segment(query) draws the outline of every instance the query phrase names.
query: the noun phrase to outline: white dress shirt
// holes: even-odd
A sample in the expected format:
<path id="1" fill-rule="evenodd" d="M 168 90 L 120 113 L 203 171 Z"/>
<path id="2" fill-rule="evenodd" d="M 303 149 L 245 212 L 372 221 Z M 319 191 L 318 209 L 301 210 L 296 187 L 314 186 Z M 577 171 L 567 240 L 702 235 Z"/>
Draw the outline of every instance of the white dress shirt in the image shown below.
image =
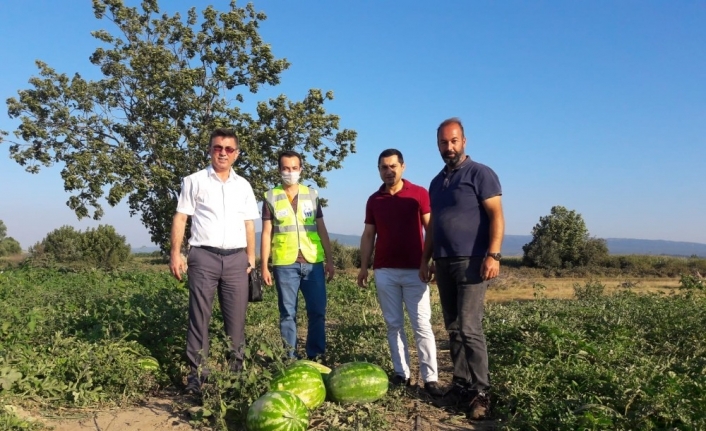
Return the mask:
<path id="1" fill-rule="evenodd" d="M 245 220 L 257 220 L 260 216 L 258 206 L 250 183 L 231 169 L 228 179 L 224 182 L 218 177 L 212 166 L 208 167 L 184 178 L 177 206 L 177 212 L 191 216 L 191 235 L 189 241 L 190 246 L 208 246 L 226 249 L 243 248 L 247 246 L 245 227 Z"/>

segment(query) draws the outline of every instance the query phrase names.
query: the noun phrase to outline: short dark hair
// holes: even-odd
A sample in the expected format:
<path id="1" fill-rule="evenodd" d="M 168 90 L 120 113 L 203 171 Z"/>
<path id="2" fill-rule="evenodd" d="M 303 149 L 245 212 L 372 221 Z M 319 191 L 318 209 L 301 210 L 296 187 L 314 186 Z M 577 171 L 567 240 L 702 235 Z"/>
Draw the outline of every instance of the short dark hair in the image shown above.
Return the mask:
<path id="1" fill-rule="evenodd" d="M 453 117 L 443 121 L 438 127 L 437 130 L 437 140 L 441 129 L 446 126 L 452 124 L 457 124 L 460 128 L 462 132 L 462 137 L 465 137 L 465 133 L 463 125 L 459 117 Z"/>
<path id="2" fill-rule="evenodd" d="M 217 128 L 212 131 L 209 140 L 209 146 L 211 145 L 214 138 L 216 137 L 229 138 L 233 138 L 236 143 L 236 149 L 239 149 L 239 140 L 234 130 L 229 128 Z"/>
<path id="3" fill-rule="evenodd" d="M 303 164 L 301 155 L 297 152 L 292 150 L 285 150 L 280 153 L 278 159 L 278 167 L 280 170 L 282 166 L 281 163 L 283 157 L 297 157 L 299 161 L 300 165 L 301 168 Z"/>
<path id="4" fill-rule="evenodd" d="M 383 151 L 379 154 L 378 161 L 378 166 L 380 165 L 382 158 L 390 157 L 393 156 L 397 156 L 400 163 L 400 164 L 404 164 L 404 161 L 402 153 L 399 150 L 395 149 L 387 149 Z"/>

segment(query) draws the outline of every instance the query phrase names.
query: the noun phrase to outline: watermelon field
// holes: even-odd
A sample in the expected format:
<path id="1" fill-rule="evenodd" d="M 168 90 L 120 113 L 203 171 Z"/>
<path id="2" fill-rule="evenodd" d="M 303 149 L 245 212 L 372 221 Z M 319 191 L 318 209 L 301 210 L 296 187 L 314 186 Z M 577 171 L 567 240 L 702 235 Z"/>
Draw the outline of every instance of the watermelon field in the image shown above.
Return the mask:
<path id="1" fill-rule="evenodd" d="M 587 278 L 574 285 L 572 299 L 552 299 L 546 283 L 534 280 L 531 300 L 488 301 L 485 320 L 493 387 L 493 421 L 470 425 L 461 412 L 427 396 L 414 379 L 410 388 L 390 388 L 380 400 L 359 404 L 341 404 L 327 400 L 309 412 L 309 430 L 448 430 L 469 429 L 548 430 L 706 430 L 706 290 L 702 280 L 685 275 L 674 279 L 676 288 L 655 293 L 641 290 L 635 282 L 608 291 L 600 281 Z M 124 271 L 68 270 L 12 266 L 0 273 L 0 430 L 48 430 L 46 423 L 17 415 L 17 410 L 32 412 L 34 418 L 89 415 L 101 410 L 129 408 L 152 396 L 172 397 L 179 418 L 197 429 L 244 430 L 249 406 L 267 392 L 274 377 L 289 365 L 280 343 L 275 290 L 266 289 L 264 302 L 249 305 L 245 370 L 237 375 L 226 372 L 226 348 L 218 309 L 213 313 L 211 359 L 214 372 L 200 403 L 177 395 L 184 384 L 187 369 L 184 354 L 188 294 L 186 286 L 170 277 L 165 265 L 138 265 Z M 328 353 L 325 362 L 331 368 L 350 362 L 370 362 L 392 372 L 383 321 L 374 291 L 356 287 L 353 273 L 342 272 L 329 284 Z M 450 382 L 451 368 L 436 289 L 432 287 L 433 314 L 442 383 Z M 299 328 L 307 324 L 302 309 Z M 508 289 L 501 282 L 492 289 Z"/>

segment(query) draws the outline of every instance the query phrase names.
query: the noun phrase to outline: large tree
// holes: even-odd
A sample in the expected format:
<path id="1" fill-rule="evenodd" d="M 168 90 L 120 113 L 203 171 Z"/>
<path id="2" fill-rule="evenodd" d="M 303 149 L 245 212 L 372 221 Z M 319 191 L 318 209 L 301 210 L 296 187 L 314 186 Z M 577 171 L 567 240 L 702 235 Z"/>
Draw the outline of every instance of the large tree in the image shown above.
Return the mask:
<path id="1" fill-rule="evenodd" d="M 220 12 L 209 6 L 198 15 L 194 7 L 184 17 L 160 12 L 157 0 L 144 0 L 139 8 L 124 5 L 122 0 L 92 0 L 96 19 L 109 21 L 117 29 L 112 33 L 101 29 L 91 33 L 101 44 L 89 58 L 100 70 L 104 78 L 94 81 L 84 79 L 77 73 L 70 77 L 37 60 L 39 75 L 28 80 L 32 88 L 18 91 L 19 97 L 7 99 L 9 117 L 21 120 L 13 142 L 6 131 L 0 131 L 0 144 L 4 139 L 10 143 L 10 155 L 29 172 L 37 173 L 42 166 L 61 164 L 65 190 L 71 193 L 67 205 L 81 218 L 89 216 L 99 220 L 103 214 L 102 197 L 113 207 L 126 197 L 131 216 L 139 214 L 154 242 L 167 249 L 171 222 L 180 188 L 180 178 L 204 167 L 208 162 L 207 143 L 209 134 L 215 127 L 232 127 L 237 131 L 243 152 L 236 169 L 250 181 L 258 196 L 278 180 L 277 155 L 280 150 L 296 149 L 304 155 L 304 170 L 308 179 L 321 188 L 327 184 L 323 173 L 340 167 L 345 157 L 355 150 L 356 131 L 347 129 L 339 130 L 339 116 L 325 113 L 324 102 L 333 99 L 333 93 L 311 88 L 302 101 L 290 101 L 285 95 L 246 105 L 246 93 L 255 93 L 264 85 L 274 86 L 280 83 L 280 74 L 290 66 L 286 59 L 276 59 L 257 31 L 266 15 L 256 11 L 251 3 L 240 9 L 233 0 L 228 11 Z"/>
<path id="2" fill-rule="evenodd" d="M 553 269 L 568 268 L 596 263 L 609 254 L 605 240 L 589 237 L 589 232 L 581 215 L 573 210 L 569 210 L 562 206 L 553 206 L 549 215 L 541 217 L 539 223 L 535 225 L 532 231 L 532 238 L 531 242 L 523 246 L 523 259 L 525 264 L 542 268 Z"/>

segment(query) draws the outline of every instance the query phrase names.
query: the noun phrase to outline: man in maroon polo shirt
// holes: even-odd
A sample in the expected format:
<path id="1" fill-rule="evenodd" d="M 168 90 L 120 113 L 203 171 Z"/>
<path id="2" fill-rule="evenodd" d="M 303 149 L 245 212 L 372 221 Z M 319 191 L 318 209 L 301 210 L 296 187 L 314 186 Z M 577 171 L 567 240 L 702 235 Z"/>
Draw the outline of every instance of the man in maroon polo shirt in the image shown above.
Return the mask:
<path id="1" fill-rule="evenodd" d="M 361 267 L 357 279 L 359 287 L 367 287 L 369 261 L 375 248 L 373 267 L 377 293 L 387 328 L 387 336 L 395 374 L 391 382 L 396 385 L 408 384 L 411 376 L 408 343 L 404 328 L 404 307 L 406 307 L 414 333 L 422 378 L 425 390 L 432 396 L 442 396 L 443 392 L 437 383 L 438 377 L 435 340 L 431 323 L 430 294 L 428 285 L 418 277 L 419 264 L 423 251 L 424 233 L 430 220 L 430 202 L 427 190 L 401 178 L 405 167 L 402 153 L 395 149 L 387 149 L 381 153 L 378 159 L 378 168 L 383 184 L 378 191 L 371 195 L 366 203 L 365 227 L 361 240 Z"/>

